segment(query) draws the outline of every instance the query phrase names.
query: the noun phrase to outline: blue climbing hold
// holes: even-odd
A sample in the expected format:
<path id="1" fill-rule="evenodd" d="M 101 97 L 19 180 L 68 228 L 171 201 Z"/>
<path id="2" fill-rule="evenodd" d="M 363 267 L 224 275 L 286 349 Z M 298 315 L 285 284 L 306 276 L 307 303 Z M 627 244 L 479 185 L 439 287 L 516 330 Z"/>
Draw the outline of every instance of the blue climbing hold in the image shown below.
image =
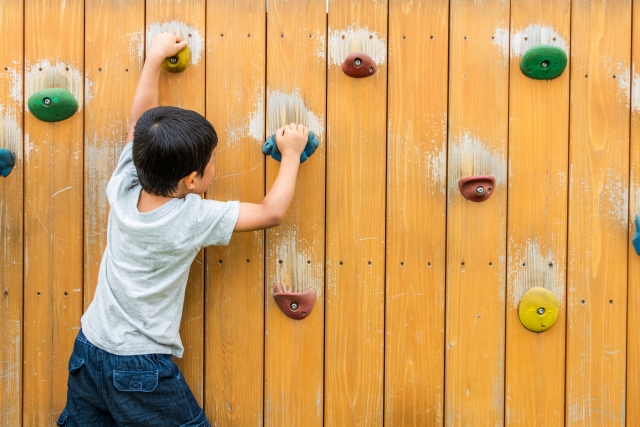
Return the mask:
<path id="1" fill-rule="evenodd" d="M 7 177 L 13 169 L 15 162 L 15 158 L 12 152 L 4 148 L 0 148 L 0 175 L 3 177 Z"/>
<path id="2" fill-rule="evenodd" d="M 632 241 L 633 246 L 637 254 L 640 255 L 640 215 L 639 215 L 635 217 L 636 231 Z"/>
<path id="3" fill-rule="evenodd" d="M 275 133 L 265 142 L 262 148 L 262 152 L 266 155 L 271 155 L 276 161 L 281 161 L 282 156 L 277 146 L 276 142 Z M 306 161 L 316 150 L 319 145 L 319 142 L 316 136 L 310 131 L 308 133 L 308 140 L 306 146 L 301 154 L 300 161 L 302 163 Z"/>

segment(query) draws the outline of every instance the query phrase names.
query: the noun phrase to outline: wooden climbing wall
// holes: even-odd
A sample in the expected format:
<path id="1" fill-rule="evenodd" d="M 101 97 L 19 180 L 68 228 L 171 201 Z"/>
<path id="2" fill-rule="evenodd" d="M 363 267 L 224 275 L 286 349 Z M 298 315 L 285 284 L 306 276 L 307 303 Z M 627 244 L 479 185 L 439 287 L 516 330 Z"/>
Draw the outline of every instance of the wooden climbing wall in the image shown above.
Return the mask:
<path id="1" fill-rule="evenodd" d="M 215 180 L 203 198 L 259 202 L 276 178 L 279 164 L 259 151 L 264 140 L 285 123 L 303 122 L 322 142 L 317 152 L 301 166 L 294 200 L 283 225 L 266 231 L 235 234 L 229 246 L 203 249 L 191 268 L 181 330 L 186 356 L 177 362 L 213 426 L 640 426 L 640 258 L 631 245 L 640 203 L 640 0 L 367 0 L 359 2 L 337 0 L 111 0 L 3 0 L 0 15 L 0 146 L 16 154 L 16 166 L 0 181 L 0 426 L 52 426 L 64 407 L 68 358 L 84 311 L 92 301 L 104 246 L 109 208 L 104 190 L 125 142 L 130 106 L 151 37 L 161 31 L 176 32 L 191 45 L 192 63 L 183 73 L 160 76 L 160 103 L 195 110 L 213 122 L 219 137 Z M 517 314 L 521 298 L 531 287 L 545 287 L 557 297 L 560 309 L 555 325 L 541 334 L 524 329 Z M 48 123 L 37 120 L 26 106 L 31 93 L 50 86 L 68 89 L 80 103 L 77 112 L 64 122 Z M 568 53 L 568 67 L 554 80 L 532 80 L 519 69 L 523 54 L 540 43 L 556 46 Z M 287 292 L 316 291 L 316 306 L 304 320 L 289 320 L 273 301 L 273 285 L 279 281 Z M 457 187 L 460 178 L 491 174 L 497 179 L 491 198 L 478 204 L 464 199 Z M 360 51 L 378 64 L 374 75 L 361 79 L 349 78 L 340 67 L 348 53 Z"/>

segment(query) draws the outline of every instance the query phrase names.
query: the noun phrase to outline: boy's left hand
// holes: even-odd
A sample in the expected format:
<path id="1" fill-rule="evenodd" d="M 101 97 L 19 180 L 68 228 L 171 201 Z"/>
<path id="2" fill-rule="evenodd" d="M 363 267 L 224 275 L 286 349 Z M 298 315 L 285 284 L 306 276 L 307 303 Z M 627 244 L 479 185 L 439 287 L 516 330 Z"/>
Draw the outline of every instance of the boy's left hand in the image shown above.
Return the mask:
<path id="1" fill-rule="evenodd" d="M 180 36 L 169 33 L 163 32 L 154 36 L 151 43 L 151 47 L 148 55 L 163 59 L 173 56 L 183 49 L 187 46 L 187 42 L 181 40 Z"/>

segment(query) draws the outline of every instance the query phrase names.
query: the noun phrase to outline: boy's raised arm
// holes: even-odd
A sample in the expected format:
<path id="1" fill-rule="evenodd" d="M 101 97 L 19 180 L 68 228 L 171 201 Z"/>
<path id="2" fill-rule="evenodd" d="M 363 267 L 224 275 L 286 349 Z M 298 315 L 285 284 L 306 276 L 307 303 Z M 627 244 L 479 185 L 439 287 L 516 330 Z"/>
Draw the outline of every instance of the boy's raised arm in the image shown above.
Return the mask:
<path id="1" fill-rule="evenodd" d="M 173 56 L 186 47 L 187 42 L 182 40 L 179 36 L 172 34 L 163 32 L 156 35 L 152 40 L 150 49 L 147 54 L 139 82 L 137 86 L 132 105 L 129 122 L 130 125 L 126 142 L 132 141 L 133 137 L 134 128 L 137 121 L 144 112 L 154 107 L 158 106 L 158 88 L 160 71 L 162 62 L 165 58 Z"/>
<path id="2" fill-rule="evenodd" d="M 276 131 L 277 144 L 282 154 L 279 172 L 272 186 L 260 204 L 246 203 L 241 203 L 239 216 L 234 231 L 251 231 L 269 228 L 280 224 L 284 218 L 294 194 L 296 179 L 300 163 L 300 156 L 306 144 L 308 137 L 308 129 L 302 125 L 290 124 Z"/>

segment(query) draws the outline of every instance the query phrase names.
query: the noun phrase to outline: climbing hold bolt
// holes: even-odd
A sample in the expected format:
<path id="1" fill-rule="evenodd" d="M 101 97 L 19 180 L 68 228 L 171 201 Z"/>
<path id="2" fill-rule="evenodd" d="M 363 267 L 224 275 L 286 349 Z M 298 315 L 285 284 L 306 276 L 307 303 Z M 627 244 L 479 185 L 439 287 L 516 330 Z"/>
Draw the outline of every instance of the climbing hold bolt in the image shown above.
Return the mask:
<path id="1" fill-rule="evenodd" d="M 556 46 L 550 45 L 536 45 L 529 49 L 524 55 L 520 63 L 520 68 L 524 74 L 533 79 L 544 80 L 553 79 L 561 75 L 566 67 L 568 61 L 566 52 L 562 49 Z"/>
<path id="2" fill-rule="evenodd" d="M 70 92 L 62 88 L 48 88 L 36 92 L 31 95 L 28 100 L 28 107 L 30 112 L 37 118 L 44 121 L 51 122 L 61 121 L 70 117 L 76 112 L 78 105 L 77 101 Z"/>
<path id="3" fill-rule="evenodd" d="M 632 239 L 632 244 L 637 254 L 640 255 L 640 215 L 637 215 L 635 219 L 636 231 L 633 238 Z"/>
<path id="4" fill-rule="evenodd" d="M 368 77 L 375 74 L 376 68 L 377 67 L 375 61 L 368 55 L 362 52 L 353 52 L 346 57 L 341 66 L 341 68 L 346 75 L 355 78 L 361 78 Z"/>
<path id="5" fill-rule="evenodd" d="M 300 162 L 302 163 L 306 161 L 316 150 L 319 145 L 319 142 L 317 138 L 313 133 L 314 132 L 308 131 L 308 140 L 306 145 L 300 157 Z M 265 142 L 262 148 L 263 154 L 267 155 L 271 155 L 276 161 L 281 161 L 282 156 L 277 146 L 275 134 L 274 134 Z"/>
<path id="6" fill-rule="evenodd" d="M 14 154 L 10 151 L 4 148 L 0 148 L 0 176 L 5 177 L 9 175 L 13 168 L 15 164 L 15 158 Z"/>
<path id="7" fill-rule="evenodd" d="M 559 312 L 559 303 L 553 292 L 541 287 L 535 287 L 528 290 L 523 296 L 519 304 L 518 311 L 518 315 L 521 322 L 524 327 L 534 332 L 542 332 L 550 328 L 556 322 Z"/>
<path id="8" fill-rule="evenodd" d="M 189 64 L 191 59 L 191 51 L 188 45 L 175 55 L 164 60 L 163 59 L 162 65 L 167 71 L 176 73 L 181 72 L 185 70 Z"/>
<path id="9" fill-rule="evenodd" d="M 475 202 L 481 202 L 488 199 L 491 195 L 495 186 L 495 177 L 491 175 L 480 175 L 478 176 L 473 176 L 460 179 L 458 184 L 461 193 L 466 199 Z"/>
<path id="10" fill-rule="evenodd" d="M 298 308 L 298 304 L 294 302 L 293 301 L 290 305 L 291 310 L 296 311 Z"/>

